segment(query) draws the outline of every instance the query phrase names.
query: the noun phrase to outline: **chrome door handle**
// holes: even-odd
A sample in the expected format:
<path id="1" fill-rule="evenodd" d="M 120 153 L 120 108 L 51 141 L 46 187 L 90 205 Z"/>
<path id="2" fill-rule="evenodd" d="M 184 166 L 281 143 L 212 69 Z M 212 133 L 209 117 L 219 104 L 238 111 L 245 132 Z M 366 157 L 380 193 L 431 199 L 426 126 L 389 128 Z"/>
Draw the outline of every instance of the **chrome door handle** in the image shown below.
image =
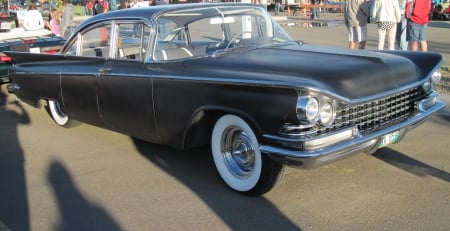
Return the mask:
<path id="1" fill-rule="evenodd" d="M 111 73 L 112 69 L 110 68 L 99 68 L 99 70 L 100 74 Z"/>

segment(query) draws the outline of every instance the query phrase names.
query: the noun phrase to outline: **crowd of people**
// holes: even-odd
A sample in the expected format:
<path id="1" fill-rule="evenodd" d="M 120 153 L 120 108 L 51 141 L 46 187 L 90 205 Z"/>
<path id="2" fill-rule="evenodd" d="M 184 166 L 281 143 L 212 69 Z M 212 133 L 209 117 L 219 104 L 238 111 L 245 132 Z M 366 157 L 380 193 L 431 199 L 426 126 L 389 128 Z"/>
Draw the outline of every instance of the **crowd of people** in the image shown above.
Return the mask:
<path id="1" fill-rule="evenodd" d="M 52 7 L 50 3 L 46 0 L 39 0 L 38 3 L 39 4 L 33 3 L 28 4 L 28 9 L 24 17 L 23 22 L 23 26 L 25 30 L 36 30 L 45 28 L 52 31 L 55 35 L 60 36 L 66 38 L 71 34 L 74 27 L 73 12 L 74 12 L 72 3 L 68 0 L 63 0 L 63 5 L 62 10 Z"/>
<path id="2" fill-rule="evenodd" d="M 62 8 L 53 7 L 48 0 L 38 0 L 37 4 L 32 2 L 28 4 L 28 8 L 23 20 L 23 26 L 25 30 L 32 30 L 47 29 L 52 31 L 56 35 L 67 39 L 70 35 L 75 26 L 74 21 L 74 7 L 70 0 L 62 0 L 63 4 Z M 122 0 L 118 1 L 114 0 L 89 0 L 82 5 L 86 15 L 94 15 L 106 12 L 108 11 L 134 7 L 145 7 L 160 4 L 169 4 L 168 0 L 154 0 L 149 3 L 142 0 L 135 0 L 131 3 L 127 0 Z"/>
<path id="3" fill-rule="evenodd" d="M 349 48 L 354 49 L 365 49 L 367 34 L 367 23 L 376 23 L 378 32 L 378 49 L 383 51 L 386 39 L 388 44 L 387 49 L 392 50 L 396 49 L 403 50 L 422 51 L 426 52 L 428 50 L 427 45 L 427 26 L 430 19 L 430 15 L 432 11 L 432 4 L 431 0 L 374 0 L 370 1 L 364 0 L 347 0 L 344 15 L 346 25 L 348 29 L 349 39 Z"/>

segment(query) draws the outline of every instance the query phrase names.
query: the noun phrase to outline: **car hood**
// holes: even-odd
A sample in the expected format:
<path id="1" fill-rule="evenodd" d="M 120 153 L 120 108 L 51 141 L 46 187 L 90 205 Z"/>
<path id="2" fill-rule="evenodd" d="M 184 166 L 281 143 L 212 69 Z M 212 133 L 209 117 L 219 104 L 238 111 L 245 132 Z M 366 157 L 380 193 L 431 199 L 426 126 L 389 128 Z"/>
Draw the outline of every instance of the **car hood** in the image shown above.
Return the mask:
<path id="1" fill-rule="evenodd" d="M 305 87 L 333 93 L 350 100 L 368 97 L 385 92 L 389 92 L 422 80 L 443 61 L 440 54 L 412 52 L 383 52 L 354 50 L 303 45 L 284 46 L 259 48 L 251 50 L 221 53 L 207 58 L 188 60 L 184 62 L 184 70 L 200 76 L 205 75 L 221 78 L 233 81 L 251 81 L 255 83 L 264 83 L 294 87 Z"/>

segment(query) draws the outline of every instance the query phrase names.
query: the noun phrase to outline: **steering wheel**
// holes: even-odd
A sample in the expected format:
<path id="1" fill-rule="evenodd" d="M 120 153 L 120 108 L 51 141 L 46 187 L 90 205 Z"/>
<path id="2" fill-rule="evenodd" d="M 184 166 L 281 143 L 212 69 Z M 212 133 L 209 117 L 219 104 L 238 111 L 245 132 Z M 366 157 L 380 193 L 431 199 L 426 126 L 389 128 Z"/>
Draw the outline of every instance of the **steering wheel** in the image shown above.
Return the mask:
<path id="1" fill-rule="evenodd" d="M 247 33 L 251 35 L 251 31 L 241 31 L 243 32 L 233 35 L 231 39 L 230 39 L 225 47 L 225 49 L 228 49 L 231 45 L 231 44 L 235 43 L 235 42 L 238 38 L 242 38 L 243 35 Z"/>

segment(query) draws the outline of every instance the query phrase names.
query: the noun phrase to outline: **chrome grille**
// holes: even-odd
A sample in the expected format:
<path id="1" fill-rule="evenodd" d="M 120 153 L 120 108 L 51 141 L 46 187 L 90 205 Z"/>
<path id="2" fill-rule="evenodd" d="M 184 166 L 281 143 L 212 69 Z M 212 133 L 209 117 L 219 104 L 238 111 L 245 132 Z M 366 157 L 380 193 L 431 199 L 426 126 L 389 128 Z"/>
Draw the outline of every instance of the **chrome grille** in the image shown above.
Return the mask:
<path id="1" fill-rule="evenodd" d="M 359 131 L 363 134 L 372 132 L 402 121 L 408 118 L 415 111 L 415 102 L 425 98 L 426 96 L 421 87 L 417 87 L 393 95 L 364 103 L 343 108 L 340 108 L 336 113 L 336 118 L 334 123 L 330 128 L 322 127 L 318 125 L 314 126 L 310 126 L 291 124 L 285 124 L 281 132 L 285 135 L 292 136 L 300 136 L 307 138 L 351 127 L 357 127 Z"/>
<path id="2" fill-rule="evenodd" d="M 390 124 L 399 122 L 404 120 L 415 111 L 415 102 L 424 98 L 425 96 L 420 87 L 419 87 L 401 92 L 394 95 L 344 109 L 337 112 L 335 124 L 335 128 L 347 127 L 356 125 L 361 133 L 365 133 L 380 129 Z"/>

